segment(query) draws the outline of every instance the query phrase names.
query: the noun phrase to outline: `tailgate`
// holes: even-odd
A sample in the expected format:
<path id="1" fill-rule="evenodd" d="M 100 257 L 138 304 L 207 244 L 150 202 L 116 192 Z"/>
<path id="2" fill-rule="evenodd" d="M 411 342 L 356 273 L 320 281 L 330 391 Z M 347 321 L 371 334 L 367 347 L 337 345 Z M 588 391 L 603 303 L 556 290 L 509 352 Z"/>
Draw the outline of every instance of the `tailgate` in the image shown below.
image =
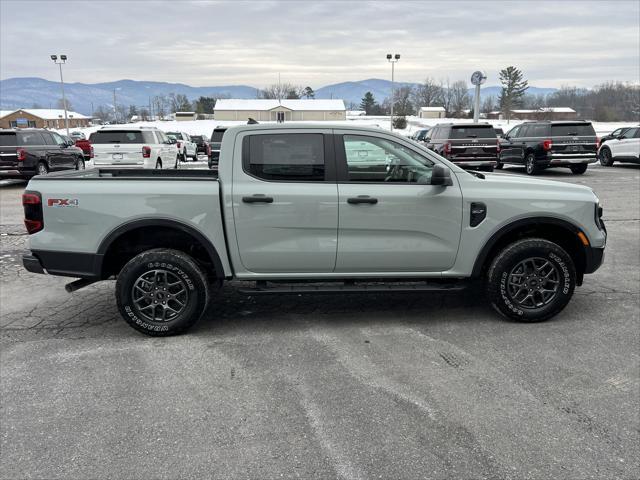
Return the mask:
<path id="1" fill-rule="evenodd" d="M 578 154 L 595 155 L 597 151 L 596 137 L 587 136 L 589 137 L 558 137 L 552 138 L 552 147 L 551 149 L 552 153 L 563 154 Z"/>
<path id="2" fill-rule="evenodd" d="M 94 165 L 144 165 L 144 160 L 142 150 L 142 145 L 128 144 L 94 144 Z"/>
<path id="3" fill-rule="evenodd" d="M 451 151 L 450 158 L 460 157 L 481 158 L 496 158 L 497 154 L 497 140 L 491 140 L 480 139 L 476 140 L 451 140 Z"/>
<path id="4" fill-rule="evenodd" d="M 11 132 L 3 133 L 0 133 L 0 169 L 15 169 L 18 167 L 17 152 L 17 138 L 15 133 Z"/>

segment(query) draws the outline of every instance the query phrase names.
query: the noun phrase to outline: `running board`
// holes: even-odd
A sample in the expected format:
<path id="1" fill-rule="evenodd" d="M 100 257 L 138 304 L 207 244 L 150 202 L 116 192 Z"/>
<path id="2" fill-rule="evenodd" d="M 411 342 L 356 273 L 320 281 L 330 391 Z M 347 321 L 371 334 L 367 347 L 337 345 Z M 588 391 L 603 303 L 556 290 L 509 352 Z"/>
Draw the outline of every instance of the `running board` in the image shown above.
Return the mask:
<path id="1" fill-rule="evenodd" d="M 458 292 L 466 289 L 467 285 L 463 283 L 455 282 L 444 283 L 440 282 L 400 283 L 378 283 L 374 284 L 368 283 L 357 284 L 353 282 L 347 282 L 335 285 L 311 285 L 307 284 L 289 285 L 269 285 L 263 281 L 257 281 L 255 287 L 243 287 L 238 289 L 240 293 L 252 295 L 287 294 L 335 294 L 358 293 L 406 293 L 439 292 L 443 293 L 450 292 Z"/>

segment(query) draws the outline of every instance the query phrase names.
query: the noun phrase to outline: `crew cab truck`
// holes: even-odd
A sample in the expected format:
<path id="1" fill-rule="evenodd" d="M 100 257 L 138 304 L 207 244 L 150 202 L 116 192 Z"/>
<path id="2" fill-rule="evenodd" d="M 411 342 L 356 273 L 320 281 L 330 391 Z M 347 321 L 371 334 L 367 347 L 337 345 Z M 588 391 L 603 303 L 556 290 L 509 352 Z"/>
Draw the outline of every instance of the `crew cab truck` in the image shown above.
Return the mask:
<path id="1" fill-rule="evenodd" d="M 492 307 L 508 318 L 527 322 L 545 320 L 563 310 L 585 274 L 594 272 L 603 260 L 606 237 L 599 200 L 589 187 L 507 175 L 487 175 L 469 172 L 402 136 L 367 127 L 288 124 L 284 125 L 245 125 L 228 128 L 222 142 L 219 170 L 188 170 L 98 169 L 32 178 L 24 194 L 25 222 L 30 235 L 30 252 L 22 259 L 27 271 L 80 278 L 66 286 L 69 291 L 99 280 L 116 279 L 116 300 L 122 316 L 133 328 L 150 335 L 171 335 L 187 330 L 203 313 L 211 296 L 226 280 L 250 281 L 243 291 L 251 294 L 457 291 L 481 280 Z"/>

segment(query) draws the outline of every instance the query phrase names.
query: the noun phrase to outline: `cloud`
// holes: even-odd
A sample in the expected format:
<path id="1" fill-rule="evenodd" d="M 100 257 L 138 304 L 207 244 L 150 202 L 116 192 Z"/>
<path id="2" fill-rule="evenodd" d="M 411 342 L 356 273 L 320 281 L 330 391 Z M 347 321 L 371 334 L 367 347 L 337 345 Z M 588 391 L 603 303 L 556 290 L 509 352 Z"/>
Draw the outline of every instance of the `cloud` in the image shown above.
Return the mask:
<path id="1" fill-rule="evenodd" d="M 66 53 L 70 59 L 64 70 L 69 82 L 100 82 L 125 78 L 177 82 L 196 86 L 242 84 L 262 86 L 275 82 L 279 72 L 285 81 L 317 87 L 329 83 L 390 75 L 385 53 L 402 53 L 395 77 L 401 81 L 419 81 L 426 77 L 465 79 L 478 67 L 489 73 L 489 83 L 496 83 L 499 69 L 512 64 L 522 69 L 533 86 L 557 86 L 565 82 L 587 87 L 609 80 L 640 82 L 639 4 L 636 0 L 615 2 L 575 1 L 462 2 L 340 1 L 246 1 L 131 1 L 55 2 L 3 0 L 0 4 L 0 77 L 35 76 L 56 80 L 56 71 L 48 56 L 53 53 Z"/>

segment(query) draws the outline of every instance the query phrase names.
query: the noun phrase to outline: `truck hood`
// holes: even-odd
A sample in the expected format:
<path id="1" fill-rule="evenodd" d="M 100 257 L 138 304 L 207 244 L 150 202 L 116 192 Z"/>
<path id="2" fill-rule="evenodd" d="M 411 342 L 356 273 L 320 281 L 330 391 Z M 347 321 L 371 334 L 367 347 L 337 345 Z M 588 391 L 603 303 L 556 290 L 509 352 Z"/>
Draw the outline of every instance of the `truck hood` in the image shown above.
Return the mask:
<path id="1" fill-rule="evenodd" d="M 570 197 L 575 199 L 579 198 L 591 202 L 598 198 L 590 187 L 563 182 L 550 180 L 545 180 L 517 175 L 493 174 L 488 174 L 484 180 L 478 179 L 482 183 L 484 188 L 496 190 L 512 191 L 516 194 L 521 191 L 522 196 L 530 196 L 535 193 L 542 199 L 551 197 L 564 198 Z"/>

